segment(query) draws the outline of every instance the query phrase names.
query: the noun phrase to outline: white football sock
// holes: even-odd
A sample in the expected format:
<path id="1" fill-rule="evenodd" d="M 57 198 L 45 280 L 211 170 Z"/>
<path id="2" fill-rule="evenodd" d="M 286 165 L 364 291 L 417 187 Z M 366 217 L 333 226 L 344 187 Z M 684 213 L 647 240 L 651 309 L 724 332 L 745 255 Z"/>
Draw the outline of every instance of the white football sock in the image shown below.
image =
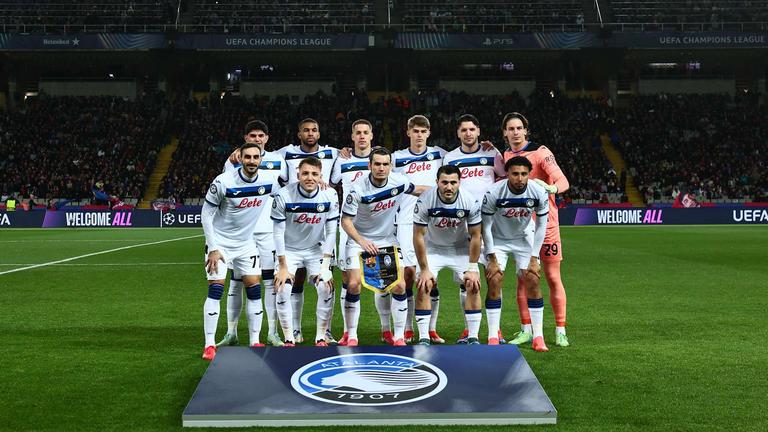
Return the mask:
<path id="1" fill-rule="evenodd" d="M 388 293 L 376 293 L 374 296 L 375 305 L 378 312 L 380 318 L 381 328 L 382 331 L 391 331 L 390 318 L 391 320 L 391 295 Z"/>
<path id="2" fill-rule="evenodd" d="M 276 312 L 283 331 L 283 336 L 286 341 L 293 341 L 293 324 L 291 298 L 291 290 L 292 286 L 290 283 L 286 283 L 276 297 Z"/>
<path id="3" fill-rule="evenodd" d="M 408 304 L 405 294 L 398 295 L 394 294 L 390 296 L 391 298 L 391 312 L 394 323 L 393 340 L 404 339 L 405 326 L 408 314 Z"/>
<path id="4" fill-rule="evenodd" d="M 465 312 L 465 320 L 467 324 L 468 334 L 467 338 L 478 338 L 480 325 L 481 325 L 482 314 L 480 310 L 477 310 L 470 313 Z"/>
<path id="5" fill-rule="evenodd" d="M 349 339 L 358 339 L 357 330 L 360 313 L 360 295 L 347 293 L 344 304 L 344 313 L 346 317 L 348 336 Z"/>
<path id="6" fill-rule="evenodd" d="M 425 310 L 417 309 L 415 312 L 415 318 L 418 330 L 419 335 L 419 339 L 430 339 L 429 332 L 430 323 L 432 314 L 430 310 Z"/>
<path id="7" fill-rule="evenodd" d="M 268 327 L 268 335 L 277 334 L 276 323 L 277 316 L 276 311 L 276 295 L 274 292 L 274 279 L 264 279 L 262 282 L 264 287 L 263 291 L 264 305 Z"/>
<path id="8" fill-rule="evenodd" d="M 330 319 L 332 315 L 334 303 L 334 293 L 333 291 L 329 293 L 325 282 L 320 282 L 316 285 L 317 295 L 316 318 L 316 334 L 315 341 L 324 340 L 326 331 L 329 327 Z"/>
<path id="9" fill-rule="evenodd" d="M 239 319 L 241 313 L 243 301 L 243 284 L 242 280 L 236 280 L 232 277 L 230 281 L 227 299 L 227 321 L 228 327 L 227 334 L 237 335 L 237 331 Z"/>
<path id="10" fill-rule="evenodd" d="M 220 300 L 218 300 L 207 297 L 204 304 L 204 324 L 205 346 L 216 345 L 215 339 L 220 309 Z"/>

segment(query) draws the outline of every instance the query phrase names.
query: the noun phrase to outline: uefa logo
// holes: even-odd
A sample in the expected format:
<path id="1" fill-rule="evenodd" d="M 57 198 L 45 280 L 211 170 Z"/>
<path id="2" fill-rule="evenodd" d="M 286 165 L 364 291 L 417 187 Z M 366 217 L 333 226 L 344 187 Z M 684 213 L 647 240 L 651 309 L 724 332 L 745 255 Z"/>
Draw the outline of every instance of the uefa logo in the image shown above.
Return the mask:
<path id="1" fill-rule="evenodd" d="M 174 214 L 170 213 L 165 213 L 162 218 L 164 224 L 167 225 L 173 225 L 175 222 L 175 218 Z"/>
<path id="2" fill-rule="evenodd" d="M 379 406 L 403 404 L 418 401 L 434 396 L 443 390 L 447 384 L 447 378 L 444 372 L 432 364 L 409 357 L 389 354 L 363 353 L 334 356 L 321 359 L 306 365 L 296 371 L 291 378 L 291 385 L 299 393 L 309 398 L 328 403 L 344 405 L 363 406 Z"/>

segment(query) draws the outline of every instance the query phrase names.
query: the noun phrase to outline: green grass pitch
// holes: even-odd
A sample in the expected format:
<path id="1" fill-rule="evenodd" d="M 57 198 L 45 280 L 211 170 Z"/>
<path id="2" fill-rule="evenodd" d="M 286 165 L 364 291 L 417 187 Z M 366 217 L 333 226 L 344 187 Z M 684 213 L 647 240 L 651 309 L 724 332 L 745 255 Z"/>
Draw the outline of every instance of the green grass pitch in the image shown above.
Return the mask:
<path id="1" fill-rule="evenodd" d="M 611 431 L 655 431 L 766 430 L 768 426 L 768 331 L 768 229 L 763 226 L 665 226 L 657 227 L 563 227 L 564 256 L 563 277 L 568 295 L 570 348 L 555 348 L 553 316 L 548 304 L 545 313 L 545 336 L 552 351 L 543 355 L 525 347 L 521 350 L 558 410 L 558 426 L 518 427 L 514 430 Z M 116 251 L 6 274 L 10 270 L 133 245 L 199 235 L 202 230 L 47 230 L 0 230 L 0 328 L 2 355 L 0 362 L 0 431 L 181 430 L 181 414 L 208 363 L 200 359 L 203 341 L 201 308 L 207 291 L 202 268 L 203 238 L 197 237 Z M 446 273 L 441 274 L 440 334 L 453 341 L 462 327 L 457 294 Z M 378 321 L 370 294 L 363 300 L 361 343 L 378 342 Z M 502 326 L 508 336 L 518 327 L 513 290 L 506 290 Z M 314 293 L 307 289 L 303 334 L 313 335 Z M 476 364 L 477 373 L 493 373 L 493 365 Z M 340 336 L 341 316 L 334 316 L 334 334 Z M 379 430 L 374 428 L 320 428 L 324 430 Z M 404 427 L 384 427 L 380 430 L 418 430 Z M 440 431 L 466 431 L 458 427 L 441 427 Z M 247 339 L 246 325 L 241 323 L 240 335 Z M 222 318 L 219 328 L 221 335 L 227 326 Z"/>

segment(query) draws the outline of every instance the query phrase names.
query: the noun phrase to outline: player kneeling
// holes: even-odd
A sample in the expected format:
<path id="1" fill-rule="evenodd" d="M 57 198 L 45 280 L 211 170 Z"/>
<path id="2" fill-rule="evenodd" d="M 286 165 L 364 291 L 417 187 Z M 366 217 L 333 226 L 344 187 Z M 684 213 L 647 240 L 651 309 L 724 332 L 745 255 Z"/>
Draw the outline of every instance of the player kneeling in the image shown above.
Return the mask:
<path id="1" fill-rule="evenodd" d="M 420 345 L 429 345 L 434 336 L 429 331 L 431 315 L 431 300 L 430 293 L 436 282 L 436 277 L 442 268 L 450 268 L 453 272 L 455 282 L 465 285 L 467 292 L 464 312 L 468 330 L 468 344 L 479 344 L 478 335 L 481 319 L 480 288 L 478 262 L 481 246 L 481 223 L 482 219 L 479 202 L 460 188 L 460 171 L 458 167 L 450 165 L 444 165 L 437 170 L 437 186 L 424 192 L 418 200 L 414 208 L 414 223 L 413 242 L 419 267 L 417 282 L 418 290 L 415 313 Z"/>
<path id="2" fill-rule="evenodd" d="M 528 176 L 533 165 L 524 157 L 513 157 L 504 164 L 508 178 L 497 182 L 485 194 L 482 207 L 483 239 L 487 261 L 486 278 L 489 286 L 486 301 L 486 311 L 490 335 L 496 335 L 500 326 L 502 282 L 509 254 L 513 255 L 516 263 L 517 275 L 525 280 L 533 331 L 532 349 L 542 352 L 548 351 L 543 338 L 543 300 L 539 284 L 540 268 L 538 255 L 546 233 L 548 206 L 548 195 L 544 188 L 533 182 L 528 182 Z M 536 216 L 534 234 L 528 228 L 535 212 Z M 490 337 L 489 344 L 499 344 L 498 338 Z"/>

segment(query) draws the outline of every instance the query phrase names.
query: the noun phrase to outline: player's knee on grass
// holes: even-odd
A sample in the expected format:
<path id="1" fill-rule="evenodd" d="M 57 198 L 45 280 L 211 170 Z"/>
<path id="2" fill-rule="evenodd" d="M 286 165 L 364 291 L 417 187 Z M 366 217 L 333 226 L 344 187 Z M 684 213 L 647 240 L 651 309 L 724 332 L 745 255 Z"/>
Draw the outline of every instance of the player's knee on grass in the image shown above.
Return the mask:
<path id="1" fill-rule="evenodd" d="M 208 291 L 208 298 L 215 300 L 219 300 L 223 297 L 224 281 L 222 280 L 218 280 L 209 282 Z"/>

